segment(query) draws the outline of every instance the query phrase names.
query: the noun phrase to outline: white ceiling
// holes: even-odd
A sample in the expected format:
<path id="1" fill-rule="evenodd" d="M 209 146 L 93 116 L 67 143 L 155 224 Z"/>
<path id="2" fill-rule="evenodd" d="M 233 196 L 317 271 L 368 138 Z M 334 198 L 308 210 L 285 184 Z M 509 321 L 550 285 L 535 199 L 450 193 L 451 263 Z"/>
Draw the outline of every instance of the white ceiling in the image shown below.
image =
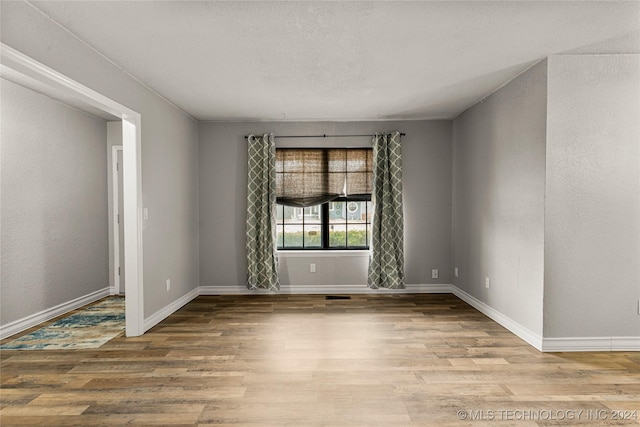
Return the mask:
<path id="1" fill-rule="evenodd" d="M 360 120 L 452 118 L 546 56 L 562 53 L 640 53 L 640 2 L 566 2 L 562 1 L 462 2 L 244 2 L 72 1 L 50 2 L 31 1 L 32 5 L 197 120 Z"/>

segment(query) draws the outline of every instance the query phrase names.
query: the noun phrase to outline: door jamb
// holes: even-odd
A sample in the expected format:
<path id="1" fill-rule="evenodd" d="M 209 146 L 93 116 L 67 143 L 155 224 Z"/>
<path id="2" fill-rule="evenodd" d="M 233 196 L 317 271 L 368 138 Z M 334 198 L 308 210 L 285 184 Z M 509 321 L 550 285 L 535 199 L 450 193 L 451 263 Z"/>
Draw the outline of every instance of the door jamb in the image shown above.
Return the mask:
<path id="1" fill-rule="evenodd" d="M 119 268 L 120 270 L 120 247 L 119 224 L 119 193 L 118 170 L 118 152 L 123 150 L 123 145 L 115 145 L 110 148 L 112 148 L 111 164 L 112 174 L 112 204 L 113 254 L 113 267 L 114 289 L 115 294 L 119 295 L 124 289 L 121 290 L 120 286 L 121 282 Z M 125 282 L 125 290 L 126 288 L 126 280 Z"/>

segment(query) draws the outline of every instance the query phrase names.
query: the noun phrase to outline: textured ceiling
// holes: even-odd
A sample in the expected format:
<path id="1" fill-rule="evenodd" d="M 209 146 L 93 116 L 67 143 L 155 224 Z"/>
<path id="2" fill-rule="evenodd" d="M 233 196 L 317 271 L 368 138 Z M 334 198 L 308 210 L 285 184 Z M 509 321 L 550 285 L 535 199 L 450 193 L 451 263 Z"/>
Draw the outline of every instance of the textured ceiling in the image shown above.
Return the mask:
<path id="1" fill-rule="evenodd" d="M 546 56 L 562 53 L 632 53 L 640 51 L 640 2 L 528 2 L 524 1 L 504 2 L 170 2 L 98 1 L 42 2 L 32 0 L 31 4 L 197 120 L 352 120 L 452 118 Z"/>

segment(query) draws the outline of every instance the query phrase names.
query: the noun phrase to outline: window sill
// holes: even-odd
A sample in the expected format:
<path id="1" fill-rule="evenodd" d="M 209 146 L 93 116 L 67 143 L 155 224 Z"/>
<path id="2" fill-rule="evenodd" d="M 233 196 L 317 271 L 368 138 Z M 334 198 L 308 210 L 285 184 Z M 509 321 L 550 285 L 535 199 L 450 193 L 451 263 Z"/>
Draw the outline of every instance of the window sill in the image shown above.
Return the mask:
<path id="1" fill-rule="evenodd" d="M 312 257 L 316 258 L 323 257 L 369 257 L 369 250 L 363 249 L 361 250 L 279 250 L 275 253 L 279 256 L 287 258 L 302 257 Z"/>

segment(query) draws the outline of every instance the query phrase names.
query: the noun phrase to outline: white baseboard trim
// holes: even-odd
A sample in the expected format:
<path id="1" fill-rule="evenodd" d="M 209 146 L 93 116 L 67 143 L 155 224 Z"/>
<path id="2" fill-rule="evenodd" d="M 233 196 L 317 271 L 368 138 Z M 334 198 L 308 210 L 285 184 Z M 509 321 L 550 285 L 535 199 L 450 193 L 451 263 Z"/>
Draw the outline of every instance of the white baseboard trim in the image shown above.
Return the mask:
<path id="1" fill-rule="evenodd" d="M 143 329 L 144 333 L 153 327 L 182 307 L 195 298 L 199 295 L 199 288 L 195 288 L 183 296 L 157 311 L 150 316 L 144 319 Z"/>
<path id="2" fill-rule="evenodd" d="M 369 288 L 365 285 L 291 285 L 281 286 L 280 290 L 276 292 L 272 292 L 265 290 L 250 290 L 245 286 L 236 285 L 232 286 L 201 286 L 199 289 L 199 295 L 246 295 L 267 294 L 308 295 L 312 294 L 321 295 L 348 294 L 377 294 L 438 293 L 451 293 L 451 285 L 445 284 L 407 284 L 405 289 L 373 289 Z"/>
<path id="3" fill-rule="evenodd" d="M 405 289 L 399 290 L 398 289 L 399 293 L 452 293 L 451 286 L 450 284 L 407 284 Z"/>
<path id="4" fill-rule="evenodd" d="M 512 319 L 508 317 L 481 301 L 455 286 L 451 285 L 451 290 L 453 294 L 513 333 L 538 350 L 543 352 L 543 340 L 541 336 L 536 334 Z"/>
<path id="5" fill-rule="evenodd" d="M 542 351 L 547 352 L 579 352 L 602 351 L 640 351 L 640 337 L 569 337 L 567 338 L 544 338 L 542 346 Z"/>
<path id="6" fill-rule="evenodd" d="M 44 310 L 26 317 L 0 326 L 0 339 L 4 339 L 18 333 L 35 326 L 41 323 L 62 315 L 88 304 L 92 303 L 110 295 L 110 288 L 106 287 L 86 295 L 58 305 L 54 307 Z"/>

